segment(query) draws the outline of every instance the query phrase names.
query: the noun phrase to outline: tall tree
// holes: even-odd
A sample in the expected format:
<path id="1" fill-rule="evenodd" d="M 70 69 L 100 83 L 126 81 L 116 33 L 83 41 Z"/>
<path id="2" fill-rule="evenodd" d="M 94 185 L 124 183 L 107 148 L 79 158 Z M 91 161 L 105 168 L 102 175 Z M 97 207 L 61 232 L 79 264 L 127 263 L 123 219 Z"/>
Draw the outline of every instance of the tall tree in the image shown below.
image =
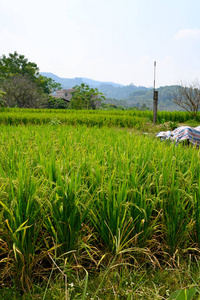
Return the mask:
<path id="1" fill-rule="evenodd" d="M 37 108 L 43 105 L 46 99 L 45 94 L 39 92 L 34 82 L 30 80 L 31 79 L 27 76 L 15 75 L 2 82 L 1 87 L 3 89 L 4 93 L 3 99 L 6 104 L 6 106 L 12 107 L 16 106 L 20 108 Z"/>
<path id="2" fill-rule="evenodd" d="M 61 89 L 61 84 L 56 82 L 51 78 L 46 77 L 42 75 L 39 75 L 36 79 L 35 81 L 39 88 L 41 88 L 42 91 L 47 94 L 53 93 L 55 91 Z"/>
<path id="3" fill-rule="evenodd" d="M 79 86 L 76 85 L 74 88 L 73 86 L 74 92 L 72 92 L 72 97 L 70 101 L 70 107 L 74 109 L 95 109 L 97 105 L 98 101 L 105 99 L 105 98 L 101 92 L 99 92 L 97 88 L 90 88 L 88 85 L 82 84 Z"/>
<path id="4" fill-rule="evenodd" d="M 22 75 L 28 75 L 31 79 L 35 79 L 39 74 L 39 69 L 36 64 L 37 63 L 28 62 L 28 60 L 24 55 L 20 55 L 15 51 L 13 55 L 11 52 L 7 58 L 4 54 L 0 59 L 0 79 L 3 79 L 11 77 L 9 76 Z"/>
<path id="5" fill-rule="evenodd" d="M 20 107 L 38 107 L 40 101 L 43 106 L 44 95 L 48 96 L 51 92 L 61 88 L 61 85 L 50 78 L 48 78 L 39 74 L 39 69 L 36 63 L 27 61 L 29 60 L 23 55 L 19 55 L 15 50 L 14 54 L 10 53 L 7 58 L 4 54 L 0 59 L 0 87 L 2 91 L 6 93 L 3 98 L 5 101 L 7 106 L 14 106 L 16 105 Z"/>
<path id="6" fill-rule="evenodd" d="M 61 88 L 61 87 L 60 83 L 56 83 L 53 79 L 49 78 L 46 77 L 39 74 L 39 69 L 36 63 L 32 62 L 29 62 L 27 58 L 23 55 L 18 54 L 15 50 L 14 54 L 9 53 L 9 55 L 7 58 L 4 54 L 0 59 L 0 82 L 9 78 L 13 76 L 20 75 L 28 77 L 30 80 L 36 84 L 36 87 L 40 88 L 42 92 L 47 93 L 45 94 L 50 94 L 51 92 Z"/>

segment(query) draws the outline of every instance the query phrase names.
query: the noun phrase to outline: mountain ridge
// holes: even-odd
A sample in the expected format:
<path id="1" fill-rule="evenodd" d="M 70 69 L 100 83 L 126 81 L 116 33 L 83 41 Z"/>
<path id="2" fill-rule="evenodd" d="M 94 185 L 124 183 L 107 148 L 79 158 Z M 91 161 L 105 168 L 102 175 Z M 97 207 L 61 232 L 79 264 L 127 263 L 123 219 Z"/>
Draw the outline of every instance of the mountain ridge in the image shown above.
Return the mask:
<path id="1" fill-rule="evenodd" d="M 121 84 L 112 82 L 100 81 L 95 80 L 81 77 L 69 78 L 62 78 L 52 73 L 45 72 L 41 72 L 40 74 L 47 77 L 51 78 L 57 82 L 60 83 L 63 89 L 68 89 L 72 88 L 77 85 L 81 85 L 83 83 L 88 85 L 92 88 L 98 88 L 99 91 L 103 93 L 106 98 L 114 98 L 118 100 L 123 100 L 128 98 L 131 94 L 137 90 L 146 90 L 150 89 L 143 86 L 138 87 L 133 84 L 127 85 L 126 86 Z"/>
<path id="2" fill-rule="evenodd" d="M 41 75 L 52 78 L 53 79 L 57 82 L 61 83 L 62 82 L 66 87 L 69 83 L 70 84 L 70 88 L 72 88 L 71 84 L 74 82 L 75 84 L 77 81 L 83 83 L 97 87 L 101 85 L 102 84 L 109 84 L 116 87 L 121 87 L 126 86 L 122 84 L 116 83 L 109 81 L 100 81 L 88 78 L 83 77 L 67 78 L 60 77 L 57 75 L 50 72 L 40 72 Z M 63 88 L 65 88 L 64 86 Z"/>
<path id="3" fill-rule="evenodd" d="M 152 109 L 153 101 L 153 87 L 136 86 L 132 84 L 126 86 L 122 85 L 112 82 L 104 82 L 98 81 L 91 79 L 79 77 L 71 78 L 62 78 L 52 73 L 42 72 L 40 74 L 44 76 L 49 77 L 61 84 L 62 88 L 67 89 L 73 88 L 74 86 L 82 84 L 82 83 L 87 84 L 92 88 L 98 88 L 99 91 L 102 92 L 106 99 L 104 102 L 107 103 L 111 103 L 115 105 L 120 105 L 124 107 L 135 107 L 133 106 L 139 107 L 143 104 L 145 104 Z M 173 100 L 173 96 L 177 86 L 166 86 L 157 88 L 158 94 L 158 106 L 160 110 L 180 110 L 177 105 L 174 104 Z"/>

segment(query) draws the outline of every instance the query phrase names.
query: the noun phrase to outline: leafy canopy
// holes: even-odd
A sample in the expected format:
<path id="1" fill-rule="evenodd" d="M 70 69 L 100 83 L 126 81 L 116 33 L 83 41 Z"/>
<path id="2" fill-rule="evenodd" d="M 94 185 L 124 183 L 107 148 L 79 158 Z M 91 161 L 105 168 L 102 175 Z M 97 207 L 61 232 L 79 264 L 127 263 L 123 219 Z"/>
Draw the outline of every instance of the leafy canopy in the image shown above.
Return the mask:
<path id="1" fill-rule="evenodd" d="M 89 86 L 82 83 L 79 87 L 77 84 L 74 88 L 73 86 L 74 92 L 72 92 L 72 97 L 70 101 L 70 107 L 74 109 L 95 109 L 96 107 L 97 101 L 100 101 L 105 98 L 101 92 L 99 92 L 97 88 L 90 88 Z"/>
<path id="2" fill-rule="evenodd" d="M 1 82 L 1 88 L 2 88 L 4 92 L 3 99 L 6 106 L 11 107 L 18 106 L 16 107 L 23 108 L 37 108 L 41 106 L 43 104 L 44 100 L 45 94 L 40 92 L 33 81 L 30 80 L 28 76 L 15 75 Z"/>
<path id="3" fill-rule="evenodd" d="M 3 79 L 11 77 L 9 76 L 20 75 L 27 75 L 31 78 L 34 78 L 39 75 L 39 69 L 35 63 L 29 62 L 28 63 L 28 59 L 23 55 L 19 55 L 15 50 L 14 54 L 9 53 L 9 56 L 7 57 L 4 55 L 3 54 L 0 60 L 0 78 Z"/>
<path id="4" fill-rule="evenodd" d="M 38 88 L 44 93 L 49 94 L 53 91 L 54 91 L 61 88 L 61 87 L 60 83 L 56 83 L 53 79 L 49 78 L 46 77 L 39 74 L 39 69 L 36 63 L 32 62 L 29 62 L 27 58 L 23 55 L 18 54 L 16 51 L 12 54 L 10 52 L 7 58 L 4 54 L 0 59 L 0 82 L 1 82 L 14 76 L 18 76 L 19 75 L 28 77 L 36 86 Z"/>

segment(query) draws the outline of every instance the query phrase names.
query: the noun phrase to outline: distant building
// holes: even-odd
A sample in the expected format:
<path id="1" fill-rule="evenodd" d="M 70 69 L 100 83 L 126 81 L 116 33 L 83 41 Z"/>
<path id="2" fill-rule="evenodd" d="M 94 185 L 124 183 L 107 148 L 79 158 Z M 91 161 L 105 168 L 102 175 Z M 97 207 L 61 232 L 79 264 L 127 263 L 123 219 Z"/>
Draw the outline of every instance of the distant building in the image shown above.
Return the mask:
<path id="1" fill-rule="evenodd" d="M 76 90 L 74 89 L 60 89 L 62 90 L 58 90 L 57 89 L 56 94 L 51 95 L 56 98 L 60 98 L 67 102 L 71 102 L 70 101 L 72 97 L 72 93 Z M 101 104 L 101 101 L 97 100 L 98 101 L 94 101 L 94 103 L 96 107 L 96 108 L 100 108 Z M 97 96 L 94 96 L 93 99 L 98 98 Z"/>
<path id="2" fill-rule="evenodd" d="M 66 101 L 66 102 L 70 102 L 70 101 L 72 97 L 72 92 L 76 91 L 73 89 L 64 89 L 60 90 L 57 90 L 55 95 L 51 95 L 56 98 L 60 98 Z"/>

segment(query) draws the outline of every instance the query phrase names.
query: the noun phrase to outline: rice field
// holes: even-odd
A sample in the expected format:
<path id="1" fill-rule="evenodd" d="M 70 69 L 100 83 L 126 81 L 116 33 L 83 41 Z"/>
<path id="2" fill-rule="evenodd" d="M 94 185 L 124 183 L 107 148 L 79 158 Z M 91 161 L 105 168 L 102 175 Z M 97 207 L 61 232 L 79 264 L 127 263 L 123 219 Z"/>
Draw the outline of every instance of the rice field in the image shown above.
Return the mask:
<path id="1" fill-rule="evenodd" d="M 199 257 L 200 245 L 200 194 L 199 190 L 200 170 L 199 150 L 193 147 L 163 143 L 153 137 L 135 134 L 133 130 L 122 130 L 116 127 L 78 125 L 74 126 L 56 123 L 54 127 L 50 124 L 36 125 L 0 125 L 0 279 L 3 284 L 13 284 L 23 290 L 31 290 L 34 282 L 48 281 L 52 273 L 61 272 L 63 276 L 67 276 L 68 272 L 77 270 L 87 278 L 106 270 L 102 282 L 112 269 L 125 266 L 133 269 L 142 264 L 150 265 L 157 269 L 165 265 L 178 266 L 179 260 L 191 257 Z M 102 285 L 99 284 L 94 299 Z"/>
<path id="2" fill-rule="evenodd" d="M 106 253 L 119 257 L 131 263 L 146 260 L 154 261 L 155 265 L 167 259 L 171 259 L 176 252 L 185 256 L 187 252 L 194 253 L 199 251 L 200 239 L 199 224 L 200 220 L 199 211 L 199 189 L 200 173 L 199 153 L 197 149 L 161 143 L 157 140 L 144 136 L 138 136 L 129 131 L 122 131 L 115 128 L 76 126 L 9 126 L 0 125 L 0 210 L 1 276 L 1 280 L 5 281 L 11 278 L 19 285 L 30 286 L 34 274 L 41 276 L 49 264 L 50 256 L 62 257 L 71 251 L 82 252 L 89 251 L 87 258 L 83 258 L 83 264 L 87 265 L 99 259 Z"/>
<path id="3" fill-rule="evenodd" d="M 77 125 L 96 126 L 100 127 L 104 126 L 113 127 L 111 126 L 118 127 L 131 128 L 143 126 L 146 123 L 153 121 L 153 111 L 123 111 L 87 110 L 79 110 L 43 109 L 30 109 L 8 108 L 0 108 L 0 124 L 9 125 L 22 125 L 35 124 L 39 125 L 48 124 L 56 125 L 54 124 Z M 159 111 L 157 119 L 158 119 L 158 123 L 169 122 L 167 121 L 183 123 L 187 121 L 194 119 L 188 112 L 178 111 L 171 112 L 167 111 Z M 199 114 L 196 118 L 196 121 L 200 121 L 200 117 Z"/>

